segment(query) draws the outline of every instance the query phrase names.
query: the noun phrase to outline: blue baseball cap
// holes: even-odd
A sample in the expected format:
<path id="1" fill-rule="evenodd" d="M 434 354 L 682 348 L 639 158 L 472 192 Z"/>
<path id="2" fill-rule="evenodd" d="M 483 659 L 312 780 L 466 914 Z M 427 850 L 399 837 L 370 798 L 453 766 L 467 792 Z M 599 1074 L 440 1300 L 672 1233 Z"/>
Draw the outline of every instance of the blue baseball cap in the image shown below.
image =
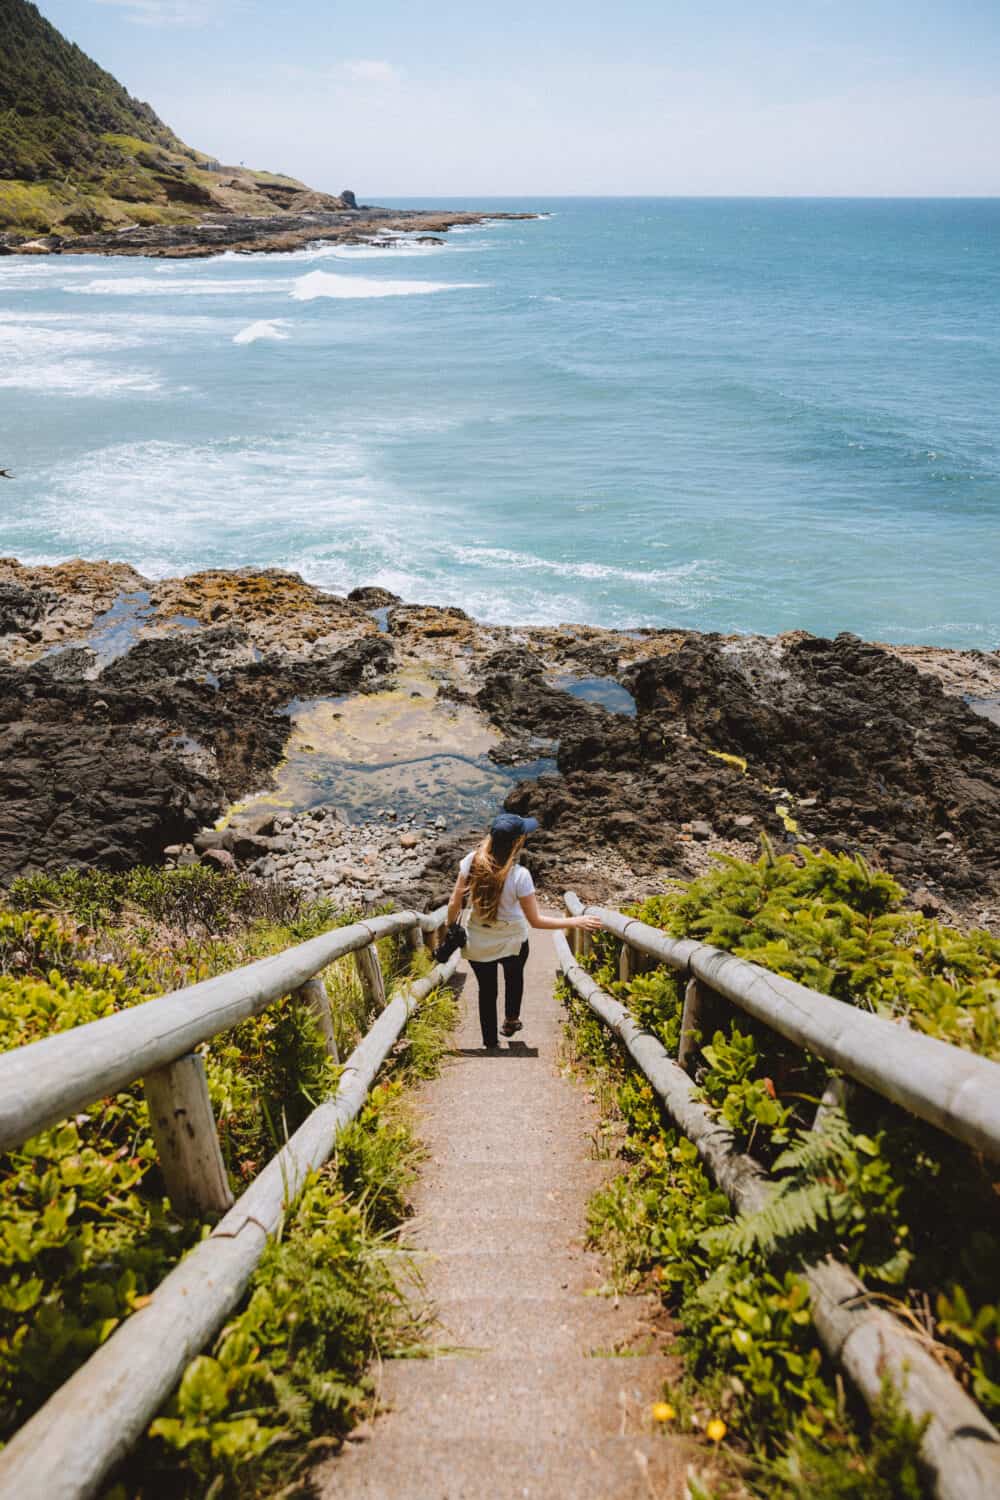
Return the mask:
<path id="1" fill-rule="evenodd" d="M 508 842 L 512 844 L 516 839 L 534 832 L 540 826 L 538 820 L 532 817 L 525 818 L 511 812 L 501 812 L 493 821 L 490 831 L 491 837 L 503 843 Z"/>

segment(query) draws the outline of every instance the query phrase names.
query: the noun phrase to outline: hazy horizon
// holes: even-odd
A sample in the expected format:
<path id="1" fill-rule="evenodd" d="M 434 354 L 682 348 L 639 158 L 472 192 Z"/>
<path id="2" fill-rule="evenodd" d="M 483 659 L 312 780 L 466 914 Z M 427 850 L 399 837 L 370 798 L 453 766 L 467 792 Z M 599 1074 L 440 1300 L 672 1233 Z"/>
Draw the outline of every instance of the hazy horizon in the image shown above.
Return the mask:
<path id="1" fill-rule="evenodd" d="M 528 0 L 511 0 L 502 13 L 480 13 L 436 0 L 416 14 L 399 0 L 386 0 L 377 13 L 331 14 L 318 0 L 289 0 L 278 15 L 261 0 L 41 0 L 41 12 L 193 145 L 225 161 L 285 172 L 331 192 L 349 186 L 362 198 L 585 197 L 991 198 L 1000 195 L 1000 92 L 1000 14 L 985 0 L 959 0 L 947 9 L 917 11 L 905 0 L 768 0 L 750 13 L 735 0 L 718 0 L 707 10 L 693 0 L 675 0 L 668 10 L 650 0 L 627 0 L 611 15 L 598 0 L 550 4 L 541 15 Z"/>

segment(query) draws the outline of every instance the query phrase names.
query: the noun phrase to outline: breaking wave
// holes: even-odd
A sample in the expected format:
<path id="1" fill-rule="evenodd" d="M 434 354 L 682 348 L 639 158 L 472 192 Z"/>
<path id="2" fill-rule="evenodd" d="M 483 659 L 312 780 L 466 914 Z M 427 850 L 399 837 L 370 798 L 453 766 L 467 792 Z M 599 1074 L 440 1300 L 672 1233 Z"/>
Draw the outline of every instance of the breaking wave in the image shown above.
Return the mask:
<path id="1" fill-rule="evenodd" d="M 411 280 L 387 280 L 345 275 L 316 270 L 296 280 L 290 295 L 295 301 L 310 301 L 318 298 L 359 299 L 420 295 L 477 287 L 483 283 L 438 282 Z"/>
<path id="2" fill-rule="evenodd" d="M 281 341 L 289 339 L 289 334 L 283 330 L 289 326 L 288 320 L 279 319 L 275 320 L 262 320 L 254 322 L 241 329 L 233 338 L 233 344 L 246 345 L 262 340 Z"/>

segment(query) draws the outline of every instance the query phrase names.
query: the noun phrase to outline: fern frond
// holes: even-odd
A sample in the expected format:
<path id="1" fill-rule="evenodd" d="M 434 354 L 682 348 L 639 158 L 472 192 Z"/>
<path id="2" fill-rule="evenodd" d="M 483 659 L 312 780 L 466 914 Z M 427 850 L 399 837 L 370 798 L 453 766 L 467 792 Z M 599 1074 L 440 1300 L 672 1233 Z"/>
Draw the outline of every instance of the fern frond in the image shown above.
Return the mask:
<path id="1" fill-rule="evenodd" d="M 781 1153 L 774 1163 L 775 1172 L 787 1170 L 814 1174 L 827 1168 L 850 1152 L 852 1148 L 853 1134 L 844 1111 L 838 1107 L 825 1111 L 820 1129 L 801 1132 L 793 1143 Z"/>
<path id="2" fill-rule="evenodd" d="M 730 1224 L 706 1232 L 701 1241 L 708 1248 L 744 1256 L 754 1251 L 770 1254 L 780 1244 L 817 1229 L 820 1223 L 835 1216 L 835 1208 L 842 1195 L 825 1183 L 809 1182 L 786 1189 L 779 1189 L 765 1206 L 756 1213 L 741 1215 Z"/>

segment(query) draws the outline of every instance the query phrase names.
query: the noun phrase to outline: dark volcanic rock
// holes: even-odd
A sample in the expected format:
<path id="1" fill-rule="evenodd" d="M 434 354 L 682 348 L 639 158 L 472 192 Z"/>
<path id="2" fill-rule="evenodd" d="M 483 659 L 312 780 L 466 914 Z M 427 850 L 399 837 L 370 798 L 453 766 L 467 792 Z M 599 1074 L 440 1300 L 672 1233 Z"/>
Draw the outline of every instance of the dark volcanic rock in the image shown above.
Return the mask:
<path id="1" fill-rule="evenodd" d="M 198 223 L 134 224 L 94 233 L 85 232 L 69 236 L 52 233 L 26 238 L 23 232 L 0 232 L 0 252 L 73 254 L 88 253 L 196 258 L 232 251 L 241 253 L 293 251 L 320 239 L 333 239 L 347 243 L 362 243 L 389 230 L 445 232 L 456 224 L 481 223 L 485 215 L 467 211 L 398 209 L 361 205 L 362 219 L 358 207 L 343 207 L 326 195 L 299 193 L 286 194 L 276 187 L 270 191 L 282 199 L 275 214 L 226 212 L 205 202 L 207 211 Z M 161 178 L 161 187 L 172 196 L 190 200 L 190 192 L 201 193 L 197 186 Z M 530 219 L 538 216 L 532 212 L 494 213 L 489 218 Z"/>
<path id="2" fill-rule="evenodd" d="M 347 596 L 349 602 L 358 604 L 367 609 L 384 608 L 401 603 L 400 596 L 378 586 L 365 586 L 351 590 Z"/>
<path id="3" fill-rule="evenodd" d="M 833 641 L 807 637 L 777 641 L 689 635 L 675 652 L 641 661 L 624 677 L 637 702 L 637 718 L 563 716 L 558 764 L 563 776 L 520 785 L 506 802 L 511 809 L 539 817 L 544 829 L 532 842 L 545 870 L 554 869 L 577 851 L 614 843 L 636 868 L 664 862 L 684 823 L 701 835 L 701 821 L 723 835 L 744 836 L 751 825 L 768 832 L 778 845 L 805 842 L 864 854 L 913 885 L 931 876 L 958 899 L 1000 889 L 1000 729 L 942 690 L 940 683 L 887 651 L 844 634 Z M 547 710 L 533 678 L 494 684 L 493 700 L 510 693 L 517 711 L 536 722 Z M 746 758 L 747 773 L 719 758 L 722 754 Z M 786 832 L 788 815 L 799 827 Z"/>
<path id="4" fill-rule="evenodd" d="M 26 870 L 89 864 L 113 869 L 159 860 L 165 845 L 182 842 L 219 815 L 228 802 L 263 784 L 284 750 L 291 722 L 281 711 L 295 697 L 332 695 L 369 688 L 386 675 L 392 652 L 383 637 L 366 637 L 337 652 L 305 661 L 266 659 L 223 671 L 218 687 L 202 675 L 239 645 L 237 627 L 222 627 L 182 637 L 142 642 L 92 681 L 50 669 L 63 656 L 91 658 L 90 652 L 65 652 L 30 667 L 0 669 L 0 881 Z"/>
<path id="5" fill-rule="evenodd" d="M 45 599 L 40 591 L 31 589 L 13 581 L 2 581 L 0 585 L 0 637 L 10 635 L 20 635 L 28 640 L 39 639 L 41 634 L 37 627 L 45 612 Z"/>
<path id="6" fill-rule="evenodd" d="M 496 762 L 527 767 L 543 757 L 559 769 L 513 787 L 506 806 L 542 822 L 530 845 L 530 867 L 551 892 L 571 883 L 592 896 L 656 888 L 666 876 L 704 869 L 713 849 L 749 852 L 762 832 L 784 849 L 800 842 L 863 853 L 918 890 L 918 905 L 977 914 L 1000 894 L 1000 726 L 968 708 L 962 692 L 983 701 L 1000 692 L 1000 658 L 866 645 L 852 636 L 723 637 L 676 631 L 617 633 L 576 626 L 513 630 L 476 621 L 460 610 L 403 604 L 385 590 L 359 589 L 345 602 L 285 573 L 221 570 L 153 584 L 121 565 L 76 563 L 31 570 L 7 559 L 0 582 L 0 647 L 11 664 L 0 668 L 0 881 L 23 869 L 87 863 L 117 867 L 160 858 L 165 845 L 198 842 L 191 859 L 222 849 L 266 872 L 308 866 L 310 887 L 329 879 L 338 890 L 411 890 L 434 905 L 450 888 L 456 860 L 483 830 L 448 828 L 432 856 L 426 828 L 416 851 L 397 837 L 375 839 L 386 871 L 369 868 L 362 837 L 350 844 L 364 883 L 342 876 L 330 828 L 320 863 L 302 857 L 321 843 L 310 818 L 293 824 L 269 811 L 278 833 L 238 816 L 225 835 L 199 834 L 228 803 L 266 785 L 289 740 L 289 703 L 377 689 L 410 673 L 447 715 L 456 703 L 480 711 L 504 737 L 488 752 Z M 93 624 L 122 599 L 149 597 L 147 615 L 108 664 L 108 637 Z M 584 674 L 608 678 L 632 693 L 635 717 L 583 700 L 567 689 Z M 403 752 L 426 758 L 420 734 Z"/>
<path id="7" fill-rule="evenodd" d="M 572 697 L 544 681 L 542 665 L 534 653 L 524 647 L 512 646 L 492 654 L 483 664 L 484 684 L 475 696 L 475 704 L 506 735 L 502 753 L 494 752 L 495 758 L 509 761 L 530 760 L 544 748 L 551 752 L 564 737 L 573 736 L 573 743 L 586 743 L 589 737 L 601 738 L 612 731 L 612 716 L 605 710 Z"/>

